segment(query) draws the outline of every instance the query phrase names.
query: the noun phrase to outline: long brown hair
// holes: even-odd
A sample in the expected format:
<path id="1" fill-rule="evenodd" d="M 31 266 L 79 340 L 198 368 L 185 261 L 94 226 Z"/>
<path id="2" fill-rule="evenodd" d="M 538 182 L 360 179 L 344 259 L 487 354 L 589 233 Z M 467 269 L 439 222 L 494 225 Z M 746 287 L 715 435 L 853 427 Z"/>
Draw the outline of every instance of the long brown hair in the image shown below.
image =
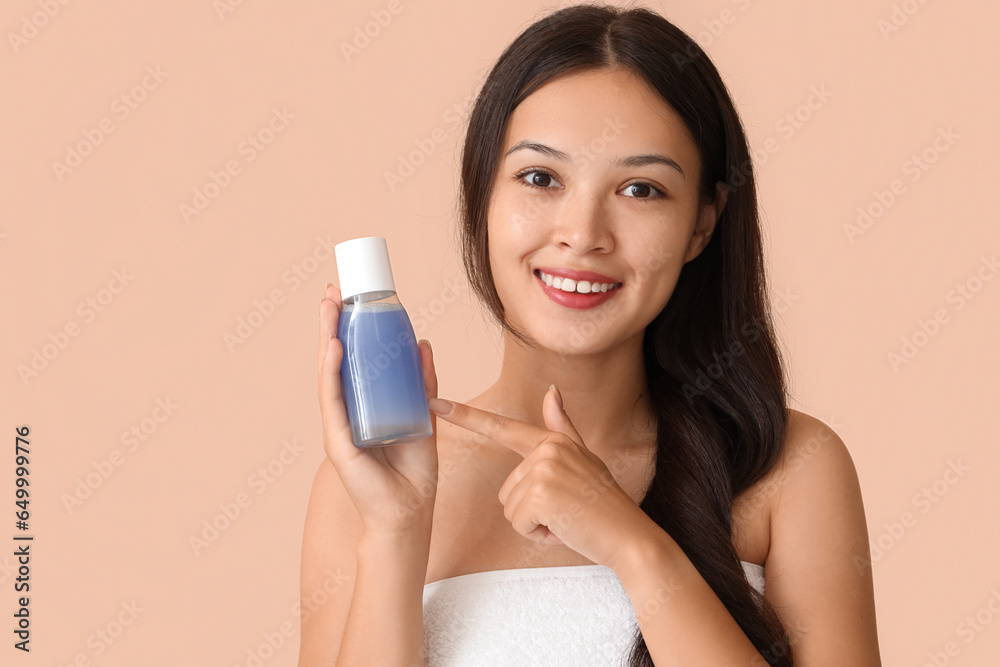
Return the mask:
<path id="1" fill-rule="evenodd" d="M 748 582 L 732 540 L 732 500 L 774 467 L 782 450 L 786 421 L 786 383 L 770 313 L 753 168 L 742 124 L 717 69 L 695 41 L 663 17 L 645 8 L 620 9 L 611 6 L 579 5 L 558 10 L 530 25 L 505 50 L 487 76 L 471 113 L 462 154 L 460 208 L 463 260 L 471 286 L 499 324 L 516 337 L 525 339 L 505 321 L 504 309 L 494 286 L 489 257 L 487 214 L 508 121 L 516 106 L 547 80 L 572 70 L 626 67 L 655 89 L 683 120 L 699 150 L 702 166 L 699 187 L 699 201 L 714 202 L 717 182 L 726 186 L 727 201 L 707 247 L 683 268 L 669 302 L 645 330 L 643 349 L 650 400 L 657 419 L 657 449 L 653 479 L 639 507 L 675 540 L 770 665 L 793 665 L 788 636 L 772 606 Z M 636 633 L 629 667 L 651 667 L 653 663 L 641 632 Z"/>

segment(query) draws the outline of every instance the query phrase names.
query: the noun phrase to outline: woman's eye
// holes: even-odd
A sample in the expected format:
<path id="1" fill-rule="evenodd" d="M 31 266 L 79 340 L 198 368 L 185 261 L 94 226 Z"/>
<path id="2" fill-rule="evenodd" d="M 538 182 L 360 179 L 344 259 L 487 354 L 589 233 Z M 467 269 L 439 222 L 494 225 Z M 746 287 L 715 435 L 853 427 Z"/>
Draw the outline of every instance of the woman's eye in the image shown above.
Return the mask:
<path id="1" fill-rule="evenodd" d="M 648 183 L 638 182 L 627 185 L 623 192 L 630 192 L 633 194 L 627 196 L 639 199 L 652 199 L 663 195 L 663 193 Z"/>
<path id="2" fill-rule="evenodd" d="M 551 184 L 556 182 L 552 176 L 546 172 L 536 170 L 523 172 L 517 175 L 518 180 L 526 185 L 541 188 L 548 188 Z"/>

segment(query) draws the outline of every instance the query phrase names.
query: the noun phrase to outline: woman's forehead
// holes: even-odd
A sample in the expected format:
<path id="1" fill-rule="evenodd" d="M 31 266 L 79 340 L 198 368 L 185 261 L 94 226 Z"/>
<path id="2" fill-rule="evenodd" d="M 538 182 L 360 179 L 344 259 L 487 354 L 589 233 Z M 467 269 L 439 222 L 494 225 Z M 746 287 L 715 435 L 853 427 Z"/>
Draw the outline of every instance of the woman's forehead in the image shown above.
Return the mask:
<path id="1" fill-rule="evenodd" d="M 567 153 L 571 153 L 602 145 L 606 146 L 609 159 L 616 154 L 627 155 L 655 152 L 667 152 L 683 165 L 697 159 L 697 150 L 685 125 L 678 115 L 656 91 L 635 74 L 616 68 L 567 73 L 549 80 L 521 102 L 509 118 L 503 149 L 504 155 L 520 141 L 534 141 Z"/>

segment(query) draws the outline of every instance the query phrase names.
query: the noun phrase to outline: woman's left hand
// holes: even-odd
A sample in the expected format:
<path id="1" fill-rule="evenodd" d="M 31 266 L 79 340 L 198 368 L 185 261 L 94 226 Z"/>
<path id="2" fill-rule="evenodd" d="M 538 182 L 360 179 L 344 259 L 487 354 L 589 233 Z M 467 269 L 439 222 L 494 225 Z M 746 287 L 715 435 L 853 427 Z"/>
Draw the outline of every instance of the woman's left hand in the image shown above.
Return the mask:
<path id="1" fill-rule="evenodd" d="M 442 419 L 496 441 L 520 454 L 524 459 L 509 475 L 498 494 L 505 516 L 519 534 L 542 544 L 564 544 L 595 563 L 613 567 L 619 557 L 639 536 L 636 528 L 649 520 L 648 516 L 618 484 L 602 459 L 589 450 L 561 406 L 557 394 L 550 389 L 543 398 L 542 413 L 547 430 L 510 418 L 453 401 L 454 409 L 445 414 L 431 408 Z"/>

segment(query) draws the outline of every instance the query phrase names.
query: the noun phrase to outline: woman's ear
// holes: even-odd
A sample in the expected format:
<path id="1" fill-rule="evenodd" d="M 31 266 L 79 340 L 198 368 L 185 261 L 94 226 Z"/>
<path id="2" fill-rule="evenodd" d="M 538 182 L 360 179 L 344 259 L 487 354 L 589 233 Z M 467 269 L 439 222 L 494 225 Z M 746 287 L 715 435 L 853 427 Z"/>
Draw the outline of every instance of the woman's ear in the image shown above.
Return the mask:
<path id="1" fill-rule="evenodd" d="M 727 202 L 728 191 L 723 182 L 717 182 L 715 201 L 703 204 L 699 213 L 695 229 L 684 260 L 685 264 L 697 257 L 707 245 L 711 238 L 718 220 Z"/>

